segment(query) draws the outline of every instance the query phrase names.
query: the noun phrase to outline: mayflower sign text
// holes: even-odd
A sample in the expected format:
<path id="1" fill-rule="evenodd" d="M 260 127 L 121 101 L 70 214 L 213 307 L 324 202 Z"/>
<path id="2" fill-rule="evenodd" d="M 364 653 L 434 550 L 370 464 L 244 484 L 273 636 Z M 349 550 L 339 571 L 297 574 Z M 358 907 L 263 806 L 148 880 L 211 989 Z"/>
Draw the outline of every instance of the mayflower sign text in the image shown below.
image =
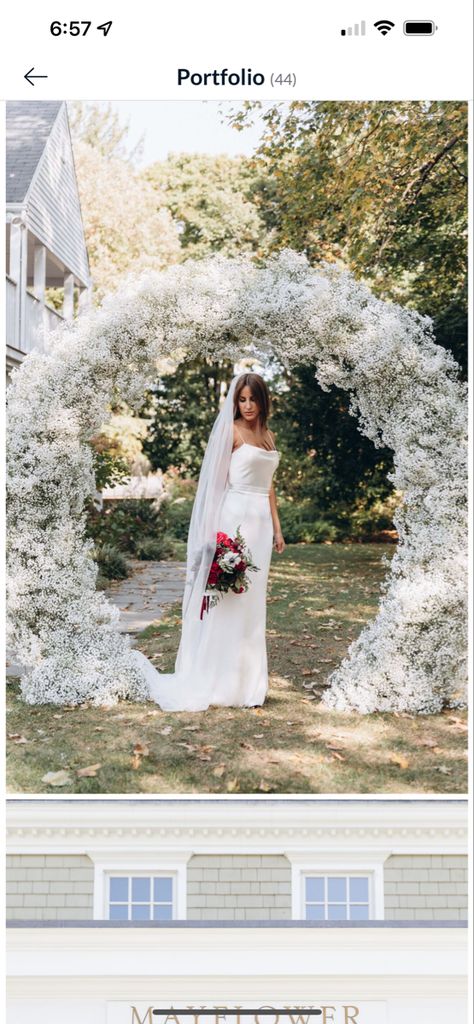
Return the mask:
<path id="1" fill-rule="evenodd" d="M 281 1007 L 262 1003 L 259 1008 L 246 1009 L 242 1006 L 189 1007 L 164 1010 L 158 1001 L 155 1006 L 144 1002 L 132 1004 L 121 1002 L 112 1002 L 107 1004 L 107 1024 L 386 1024 L 386 1002 L 366 1002 L 354 1001 L 353 1003 L 323 1002 L 304 1007 Z"/>

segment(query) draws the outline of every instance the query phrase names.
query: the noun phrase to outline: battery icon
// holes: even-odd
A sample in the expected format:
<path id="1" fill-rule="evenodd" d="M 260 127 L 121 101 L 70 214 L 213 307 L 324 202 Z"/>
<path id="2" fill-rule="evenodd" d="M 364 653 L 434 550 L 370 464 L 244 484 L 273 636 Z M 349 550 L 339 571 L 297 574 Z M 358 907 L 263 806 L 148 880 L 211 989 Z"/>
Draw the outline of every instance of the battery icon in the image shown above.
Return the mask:
<path id="1" fill-rule="evenodd" d="M 403 30 L 405 35 L 410 36 L 433 36 L 438 28 L 433 21 L 429 20 L 418 21 L 412 20 L 404 21 Z"/>

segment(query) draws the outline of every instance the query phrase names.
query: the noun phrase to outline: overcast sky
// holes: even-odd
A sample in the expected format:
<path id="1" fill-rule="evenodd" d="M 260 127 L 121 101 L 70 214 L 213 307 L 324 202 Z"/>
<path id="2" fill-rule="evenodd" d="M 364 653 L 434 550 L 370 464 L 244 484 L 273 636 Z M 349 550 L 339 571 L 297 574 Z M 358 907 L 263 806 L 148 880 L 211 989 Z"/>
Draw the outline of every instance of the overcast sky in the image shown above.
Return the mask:
<path id="1" fill-rule="evenodd" d="M 130 121 L 130 141 L 133 146 L 144 135 L 143 155 L 139 163 L 144 166 L 165 158 L 171 152 L 206 153 L 211 154 L 248 155 L 253 152 L 260 136 L 262 126 L 258 124 L 239 133 L 224 122 L 225 109 L 236 106 L 212 101 L 174 102 L 141 101 L 111 102 L 111 107 L 119 112 L 121 122 Z"/>

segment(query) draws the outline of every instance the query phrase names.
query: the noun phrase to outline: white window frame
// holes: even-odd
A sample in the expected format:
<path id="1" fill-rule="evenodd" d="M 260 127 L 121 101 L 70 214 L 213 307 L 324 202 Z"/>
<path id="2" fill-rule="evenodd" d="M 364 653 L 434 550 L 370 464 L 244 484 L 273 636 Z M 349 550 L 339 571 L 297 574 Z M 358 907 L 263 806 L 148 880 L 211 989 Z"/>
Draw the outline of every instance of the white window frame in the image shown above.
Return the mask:
<path id="1" fill-rule="evenodd" d="M 292 877 L 292 919 L 297 920 L 306 920 L 305 879 L 310 876 L 351 877 L 369 877 L 369 920 L 384 920 L 384 862 L 390 854 L 384 852 L 379 854 L 369 853 L 344 856 L 338 851 L 333 853 L 327 853 L 323 856 L 303 854 L 297 854 L 290 852 L 286 854 L 291 863 Z"/>
<path id="2" fill-rule="evenodd" d="M 97 856 L 92 853 L 88 854 L 94 862 L 94 885 L 93 914 L 94 920 L 109 920 L 108 877 L 120 875 L 129 877 L 150 876 L 162 876 L 171 877 L 173 881 L 173 897 L 172 920 L 185 920 L 187 915 L 187 863 L 192 853 L 178 853 L 168 856 L 152 856 L 149 851 L 145 856 L 130 850 L 129 855 L 122 853 L 118 856 Z"/>
<path id="3" fill-rule="evenodd" d="M 105 903 L 105 916 L 111 921 L 110 912 L 111 902 L 114 906 L 119 905 L 126 906 L 129 912 L 134 904 L 140 903 L 150 909 L 156 904 L 153 898 L 153 885 L 150 894 L 150 900 L 146 901 L 133 901 L 131 897 L 130 886 L 130 881 L 135 878 L 148 878 L 152 883 L 155 878 L 165 878 L 171 881 L 172 891 L 171 901 L 167 901 L 161 904 L 171 908 L 171 920 L 176 920 L 176 914 L 177 875 L 176 871 L 154 870 L 146 870 L 141 867 L 137 870 L 132 870 L 128 869 L 126 872 L 117 870 L 111 870 L 104 872 Z M 126 901 L 110 900 L 110 880 L 117 877 L 126 878 L 129 884 L 129 899 Z M 132 917 L 127 917 L 127 920 L 132 921 Z M 152 916 L 149 920 L 153 920 Z"/>

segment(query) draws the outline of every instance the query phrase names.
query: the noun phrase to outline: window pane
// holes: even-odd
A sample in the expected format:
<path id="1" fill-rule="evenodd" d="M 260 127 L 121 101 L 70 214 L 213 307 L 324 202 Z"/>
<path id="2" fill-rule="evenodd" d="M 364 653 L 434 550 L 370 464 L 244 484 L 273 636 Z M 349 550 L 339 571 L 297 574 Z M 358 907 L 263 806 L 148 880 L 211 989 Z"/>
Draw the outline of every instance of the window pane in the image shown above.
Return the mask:
<path id="1" fill-rule="evenodd" d="M 150 877 L 134 877 L 132 880 L 132 902 L 145 902 L 150 901 Z"/>
<path id="2" fill-rule="evenodd" d="M 172 920 L 172 907 L 169 905 L 155 905 L 153 908 L 153 919 L 159 921 Z"/>
<path id="3" fill-rule="evenodd" d="M 110 877 L 110 900 L 116 902 L 128 902 L 128 877 Z"/>
<path id="4" fill-rule="evenodd" d="M 307 877 L 305 881 L 306 885 L 306 901 L 324 902 L 324 878 L 318 877 Z"/>
<path id="5" fill-rule="evenodd" d="M 347 879 L 342 877 L 328 877 L 328 902 L 346 902 L 346 885 Z"/>
<path id="6" fill-rule="evenodd" d="M 331 903 L 328 907 L 328 920 L 332 921 L 337 920 L 347 920 L 347 913 L 345 905 L 331 905 Z"/>
<path id="7" fill-rule="evenodd" d="M 109 919 L 112 921 L 121 921 L 128 920 L 128 909 L 127 905 L 116 905 L 112 904 L 109 909 Z"/>
<path id="8" fill-rule="evenodd" d="M 131 912 L 131 920 L 135 921 L 150 920 L 150 905 L 139 905 L 132 905 Z"/>
<path id="9" fill-rule="evenodd" d="M 321 921 L 325 919 L 324 910 L 324 906 L 315 904 L 308 904 L 306 907 L 306 920 L 316 920 Z"/>
<path id="10" fill-rule="evenodd" d="M 369 920 L 369 910 L 367 905 L 351 905 L 350 910 L 350 920 Z"/>
<path id="11" fill-rule="evenodd" d="M 154 879 L 154 901 L 159 902 L 172 902 L 172 878 L 159 877 Z"/>
<path id="12" fill-rule="evenodd" d="M 349 880 L 349 885 L 350 901 L 355 902 L 368 903 L 368 877 L 351 877 Z"/>

